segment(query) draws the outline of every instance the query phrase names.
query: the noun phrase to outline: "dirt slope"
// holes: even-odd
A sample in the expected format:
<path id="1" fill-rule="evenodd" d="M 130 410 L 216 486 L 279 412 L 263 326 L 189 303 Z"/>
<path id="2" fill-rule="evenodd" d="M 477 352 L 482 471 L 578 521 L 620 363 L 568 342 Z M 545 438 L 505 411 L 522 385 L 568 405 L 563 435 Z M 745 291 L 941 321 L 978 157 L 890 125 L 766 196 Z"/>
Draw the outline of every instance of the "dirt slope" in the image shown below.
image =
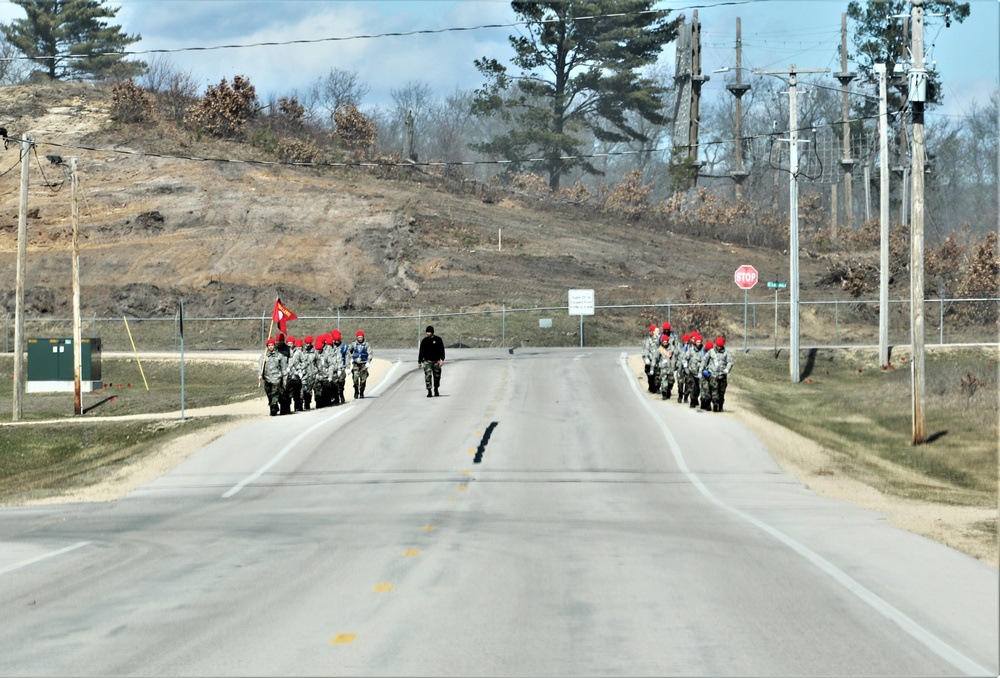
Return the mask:
<path id="1" fill-rule="evenodd" d="M 258 315 L 279 294 L 307 313 L 336 309 L 459 309 L 517 301 L 564 302 L 567 288 L 593 287 L 601 303 L 648 303 L 680 298 L 689 283 L 707 300 L 735 300 L 738 292 L 731 280 L 737 266 L 752 261 L 764 277 L 787 272 L 787 257 L 777 252 L 755 251 L 711 240 L 698 240 L 608 217 L 583 208 L 541 209 L 536 199 L 492 190 L 485 200 L 482 189 L 412 171 L 411 179 L 383 178 L 378 171 L 315 169 L 157 157 L 148 152 L 234 160 L 256 156 L 249 144 L 192 139 L 192 134 L 163 124 L 123 125 L 110 120 L 108 91 L 82 83 L 0 88 L 0 121 L 12 137 L 32 133 L 39 162 L 32 158 L 26 304 L 28 317 L 70 315 L 70 185 L 44 186 L 65 179 L 65 169 L 47 164 L 45 155 L 77 156 L 81 179 L 81 269 L 85 314 L 152 316 L 173 313 L 180 295 L 193 315 Z M 0 162 L 0 236 L 0 283 L 6 312 L 13 313 L 19 181 L 17 145 L 10 143 Z M 803 259 L 804 288 L 817 285 L 822 263 Z M 498 251 L 499 229 L 503 230 L 502 251 Z"/>

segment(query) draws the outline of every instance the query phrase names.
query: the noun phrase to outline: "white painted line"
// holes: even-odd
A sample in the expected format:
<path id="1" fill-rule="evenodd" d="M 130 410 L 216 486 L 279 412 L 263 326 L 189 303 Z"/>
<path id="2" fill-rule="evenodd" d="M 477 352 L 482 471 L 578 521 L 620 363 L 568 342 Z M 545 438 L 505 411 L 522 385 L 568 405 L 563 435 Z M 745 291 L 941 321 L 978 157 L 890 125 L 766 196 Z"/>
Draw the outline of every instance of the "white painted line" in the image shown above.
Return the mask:
<path id="1" fill-rule="evenodd" d="M 821 556 L 769 524 L 739 509 L 730 506 L 715 496 L 687 466 L 681 450 L 672 433 L 652 406 L 651 400 L 640 391 L 637 382 L 627 365 L 627 355 L 623 351 L 619 358 L 619 363 L 628 376 L 629 383 L 644 407 L 658 425 L 671 450 L 677 466 L 697 490 L 711 502 L 764 531 L 802 556 L 819 569 L 829 575 L 868 605 L 891 620 L 937 655 L 968 675 L 973 676 L 993 675 L 990 671 L 952 647 L 875 593 L 868 589 Z"/>
<path id="2" fill-rule="evenodd" d="M 276 455 L 246 478 L 223 494 L 221 498 L 229 498 L 236 494 L 249 484 L 255 481 L 281 460 L 285 456 L 302 440 L 318 428 L 335 420 L 341 416 L 348 413 L 351 406 L 359 401 L 353 400 L 335 414 L 322 420 L 311 426 L 287 443 Z M 373 392 L 378 390 L 382 385 L 390 381 L 390 377 L 401 363 L 397 361 L 390 368 L 386 374 L 373 389 Z"/>
<path id="3" fill-rule="evenodd" d="M 56 551 L 41 555 L 23 562 L 0 568 L 0 575 L 31 565 L 44 560 L 64 554 L 83 547 L 92 543 L 88 541 L 83 541 Z"/>

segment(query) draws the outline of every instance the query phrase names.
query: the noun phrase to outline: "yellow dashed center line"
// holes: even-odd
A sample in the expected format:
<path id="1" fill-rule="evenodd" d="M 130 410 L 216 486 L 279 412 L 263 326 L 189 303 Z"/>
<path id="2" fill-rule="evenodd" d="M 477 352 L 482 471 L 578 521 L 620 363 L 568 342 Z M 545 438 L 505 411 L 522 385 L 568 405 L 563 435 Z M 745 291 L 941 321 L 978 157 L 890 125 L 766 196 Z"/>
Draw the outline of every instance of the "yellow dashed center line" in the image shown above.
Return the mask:
<path id="1" fill-rule="evenodd" d="M 425 525 L 422 529 L 427 532 L 436 530 L 436 526 L 432 525 Z"/>
<path id="2" fill-rule="evenodd" d="M 374 592 L 388 592 L 392 590 L 394 585 L 391 583 L 377 583 L 374 588 Z"/>
<path id="3" fill-rule="evenodd" d="M 356 637 L 356 633 L 341 633 L 336 636 L 329 642 L 332 644 L 348 644 L 354 641 Z"/>
<path id="4" fill-rule="evenodd" d="M 404 551 L 403 555 L 407 557 L 410 557 L 415 556 L 419 554 L 419 550 L 415 549 L 410 549 L 405 551 Z"/>

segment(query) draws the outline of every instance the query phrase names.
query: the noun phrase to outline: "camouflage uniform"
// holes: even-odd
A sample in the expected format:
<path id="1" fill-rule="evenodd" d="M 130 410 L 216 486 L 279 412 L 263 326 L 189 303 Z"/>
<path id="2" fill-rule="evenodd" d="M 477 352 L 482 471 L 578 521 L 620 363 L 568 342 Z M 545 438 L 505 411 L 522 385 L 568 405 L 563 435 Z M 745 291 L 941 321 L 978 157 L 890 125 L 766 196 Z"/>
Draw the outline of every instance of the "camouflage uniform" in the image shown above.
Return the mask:
<path id="1" fill-rule="evenodd" d="M 647 376 L 647 385 L 649 393 L 655 393 L 658 389 L 658 383 L 655 360 L 659 345 L 659 335 L 657 327 L 654 325 L 649 328 L 649 334 L 644 340 L 642 346 L 642 355 L 645 367 L 645 372 Z"/>
<path id="2" fill-rule="evenodd" d="M 674 375 L 677 365 L 677 354 L 673 345 L 670 341 L 669 336 L 661 335 L 661 344 L 656 355 L 656 364 L 659 377 L 659 390 L 664 400 L 671 398 L 671 391 L 675 380 Z"/>
<path id="3" fill-rule="evenodd" d="M 687 380 L 687 391 L 689 398 L 689 407 L 694 408 L 698 407 L 701 385 L 702 362 L 705 354 L 703 347 L 697 346 L 702 342 L 698 341 L 692 343 L 686 356 L 687 368 L 686 372 Z"/>
<path id="4" fill-rule="evenodd" d="M 691 350 L 688 334 L 683 336 L 680 347 L 676 356 L 677 370 L 678 402 L 683 403 L 687 398 L 689 392 L 688 375 L 688 367 L 687 363 Z"/>
<path id="5" fill-rule="evenodd" d="M 674 363 L 673 370 L 676 370 L 679 363 L 677 359 L 680 349 L 680 345 L 676 337 L 672 332 L 669 323 L 665 323 L 660 335 L 658 348 L 663 345 L 663 339 L 665 335 L 668 337 L 667 347 L 669 352 L 674 356 Z M 657 385 L 660 386 L 665 378 L 658 370 Z M 672 372 L 668 378 L 672 385 L 674 381 L 674 376 Z"/>
<path id="6" fill-rule="evenodd" d="M 314 376 L 310 370 L 312 358 L 306 355 L 304 346 L 301 341 L 297 341 L 289 359 L 288 368 L 288 389 L 290 397 L 294 404 L 294 411 L 301 411 L 303 407 L 303 395 L 311 386 Z"/>
<path id="7" fill-rule="evenodd" d="M 279 333 L 276 339 L 275 352 L 281 355 L 285 358 L 285 376 L 279 392 L 278 400 L 280 408 L 280 415 L 289 414 L 291 411 L 291 396 L 287 381 L 288 376 L 287 369 L 287 365 L 291 358 L 291 348 L 286 341 L 285 335 Z"/>
<path id="8" fill-rule="evenodd" d="M 332 390 L 332 385 L 329 377 L 330 363 L 332 356 L 332 351 L 329 339 L 329 335 L 324 335 L 322 339 L 317 341 L 317 375 L 314 386 L 315 401 L 317 409 L 324 408 L 331 404 Z"/>
<path id="9" fill-rule="evenodd" d="M 716 343 L 715 347 L 707 353 L 704 362 L 704 369 L 709 372 L 708 383 L 712 411 L 719 412 L 723 410 L 724 399 L 728 381 L 728 375 L 733 366 L 733 357 L 723 344 Z"/>
<path id="10" fill-rule="evenodd" d="M 351 361 L 354 392 L 354 398 L 364 398 L 365 387 L 368 375 L 368 369 L 373 356 L 373 349 L 369 342 L 365 339 L 363 332 L 359 331 L 357 335 L 357 339 L 351 344 L 348 351 Z"/>
<path id="11" fill-rule="evenodd" d="M 707 368 L 707 363 L 713 347 L 712 341 L 707 341 L 699 364 L 700 404 L 702 410 L 711 410 L 710 374 Z"/>
<path id="12" fill-rule="evenodd" d="M 332 388 L 333 405 L 346 404 L 344 393 L 346 381 L 346 377 L 349 366 L 348 355 L 349 347 L 342 343 L 339 332 L 334 337 L 334 342 L 331 346 L 331 351 L 329 359 L 329 376 Z"/>
<path id="13" fill-rule="evenodd" d="M 318 372 L 317 368 L 319 356 L 315 349 L 310 337 L 306 337 L 308 341 L 304 343 L 303 354 L 305 362 L 305 367 L 302 378 L 302 390 L 301 392 L 304 410 L 309 410 L 311 405 Z"/>
<path id="14" fill-rule="evenodd" d="M 445 348 L 442 339 L 434 334 L 434 326 L 427 326 L 425 331 L 426 335 L 420 342 L 418 352 L 418 364 L 423 367 L 427 392 L 427 397 L 431 397 L 433 387 L 433 396 L 439 396 L 439 391 L 442 367 L 445 357 Z"/>
<path id="15" fill-rule="evenodd" d="M 280 400 L 287 372 L 287 360 L 284 355 L 278 352 L 272 344 L 268 344 L 268 348 L 259 377 L 263 382 L 271 416 L 278 414 L 280 406 Z"/>

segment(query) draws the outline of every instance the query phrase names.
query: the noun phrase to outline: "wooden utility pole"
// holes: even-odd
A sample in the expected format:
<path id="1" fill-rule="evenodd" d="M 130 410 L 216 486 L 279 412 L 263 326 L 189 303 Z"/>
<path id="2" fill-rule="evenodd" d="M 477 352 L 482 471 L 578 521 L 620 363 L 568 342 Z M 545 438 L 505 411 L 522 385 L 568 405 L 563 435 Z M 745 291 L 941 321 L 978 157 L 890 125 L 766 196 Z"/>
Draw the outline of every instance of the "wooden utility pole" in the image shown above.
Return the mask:
<path id="1" fill-rule="evenodd" d="M 844 208 L 845 224 L 848 229 L 853 228 L 853 166 L 855 162 L 852 157 L 849 101 L 848 91 L 850 82 L 856 77 L 855 73 L 848 72 L 847 39 L 847 14 L 842 12 L 841 23 L 841 72 L 834 75 L 841 83 L 842 103 L 842 127 L 843 149 L 841 164 L 843 172 L 844 186 Z M 835 229 L 832 235 L 833 242 L 837 243 L 837 234 Z M 836 212 L 836 201 L 833 208 Z"/>
<path id="2" fill-rule="evenodd" d="M 875 69 L 879 76 L 879 114 L 880 184 L 880 259 L 879 318 L 879 367 L 887 367 L 889 360 L 888 344 L 889 322 L 889 301 L 888 297 L 889 263 L 889 178 L 888 125 L 887 100 L 887 81 L 886 64 L 875 64 Z"/>
<path id="3" fill-rule="evenodd" d="M 727 90 L 735 96 L 735 137 L 736 143 L 735 154 L 735 169 L 729 173 L 735 184 L 735 196 L 737 201 L 742 200 L 742 183 L 748 175 L 744 168 L 743 155 L 744 147 L 742 111 L 742 96 L 750 89 L 750 85 L 742 83 L 742 51 L 741 28 L 741 17 L 736 17 L 736 81 L 727 85 Z"/>
<path id="4" fill-rule="evenodd" d="M 24 134 L 19 142 L 21 165 L 21 175 L 19 207 L 15 303 L 15 326 L 12 421 L 21 421 L 23 417 L 23 397 L 25 384 L 24 365 L 24 355 L 26 348 L 26 340 L 24 334 L 24 304 L 26 265 L 28 190 L 30 149 L 32 145 L 30 136 Z"/>
<path id="5" fill-rule="evenodd" d="M 913 445 L 926 443 L 925 416 L 924 321 L 924 172 L 925 165 L 924 108 L 926 97 L 927 74 L 924 66 L 924 13 L 923 0 L 911 0 L 912 34 L 911 50 L 913 65 L 909 72 L 908 78 L 912 117 L 912 132 L 911 173 L 912 189 L 910 270 L 911 274 L 911 310 L 913 405 Z"/>
<path id="6" fill-rule="evenodd" d="M 82 403 L 81 383 L 82 367 L 82 340 L 80 298 L 79 249 L 79 223 L 77 162 L 76 158 L 72 158 L 70 162 L 71 197 L 72 243 L 73 254 L 72 269 L 72 282 L 74 365 L 74 414 L 79 415 L 83 414 Z"/>

